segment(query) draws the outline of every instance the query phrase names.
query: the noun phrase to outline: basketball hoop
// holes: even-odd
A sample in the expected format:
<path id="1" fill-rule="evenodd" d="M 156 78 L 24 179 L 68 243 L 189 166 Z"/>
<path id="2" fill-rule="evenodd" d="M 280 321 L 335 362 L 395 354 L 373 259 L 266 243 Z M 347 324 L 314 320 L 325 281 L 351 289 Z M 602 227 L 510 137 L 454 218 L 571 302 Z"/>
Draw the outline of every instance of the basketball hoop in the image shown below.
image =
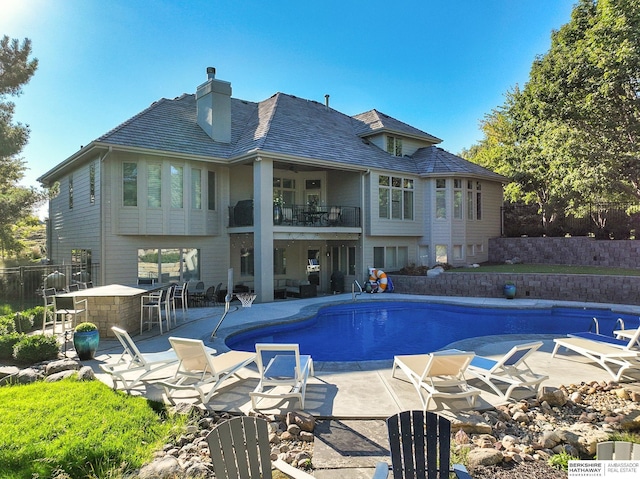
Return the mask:
<path id="1" fill-rule="evenodd" d="M 243 308 L 247 308 L 252 306 L 253 301 L 255 300 L 257 296 L 256 294 L 248 293 L 238 293 L 240 294 L 236 294 L 236 296 L 240 301 L 242 305 Z"/>

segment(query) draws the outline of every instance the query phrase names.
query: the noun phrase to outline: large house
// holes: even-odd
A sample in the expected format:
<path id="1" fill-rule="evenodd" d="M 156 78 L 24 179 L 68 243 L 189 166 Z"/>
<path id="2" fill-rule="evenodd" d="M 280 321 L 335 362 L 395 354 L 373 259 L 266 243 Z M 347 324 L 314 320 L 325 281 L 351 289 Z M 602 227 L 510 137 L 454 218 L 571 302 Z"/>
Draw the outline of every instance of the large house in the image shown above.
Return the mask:
<path id="1" fill-rule="evenodd" d="M 76 264 L 92 273 L 95 284 L 133 284 L 140 277 L 154 277 L 163 282 L 197 280 L 209 285 L 227 281 L 227 269 L 233 268 L 235 282 L 255 290 L 257 301 L 268 302 L 283 291 L 285 280 L 310 281 L 322 292 L 332 292 L 343 276 L 346 291 L 355 280 L 367 280 L 369 266 L 392 272 L 408 265 L 465 264 L 487 261 L 488 238 L 500 235 L 500 210 L 504 177 L 436 147 L 441 139 L 375 110 L 350 117 L 330 107 L 327 95 L 324 103 L 280 93 L 258 103 L 232 98 L 230 83 L 215 78 L 215 69 L 207 68 L 208 79 L 192 94 L 160 100 L 83 148 L 38 178 L 45 187 L 58 186 L 59 194 L 49 202 L 49 257 L 56 263 Z"/>

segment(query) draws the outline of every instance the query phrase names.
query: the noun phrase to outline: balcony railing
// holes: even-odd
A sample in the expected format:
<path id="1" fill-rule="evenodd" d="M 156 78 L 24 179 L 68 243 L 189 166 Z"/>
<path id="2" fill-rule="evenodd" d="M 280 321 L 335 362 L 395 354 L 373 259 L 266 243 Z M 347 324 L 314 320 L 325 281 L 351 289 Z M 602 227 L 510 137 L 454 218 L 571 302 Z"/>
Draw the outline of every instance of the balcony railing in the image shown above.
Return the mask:
<path id="1" fill-rule="evenodd" d="M 320 227 L 361 227 L 360 207 L 332 206 L 318 206 L 312 209 L 307 205 L 286 205 L 282 206 L 274 206 L 273 211 L 274 226 Z M 253 226 L 253 200 L 241 200 L 234 206 L 229 206 L 229 227 Z"/>

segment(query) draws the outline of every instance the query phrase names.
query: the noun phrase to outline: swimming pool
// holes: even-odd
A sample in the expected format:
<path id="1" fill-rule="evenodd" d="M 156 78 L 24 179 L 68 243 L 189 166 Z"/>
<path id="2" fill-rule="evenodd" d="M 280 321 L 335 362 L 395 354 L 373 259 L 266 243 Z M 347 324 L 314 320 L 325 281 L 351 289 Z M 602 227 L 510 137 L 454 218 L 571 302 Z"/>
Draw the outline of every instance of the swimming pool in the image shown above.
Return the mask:
<path id="1" fill-rule="evenodd" d="M 608 309 L 597 309 L 557 307 L 524 309 L 516 308 L 493 308 L 423 302 L 374 301 L 350 303 L 328 306 L 319 310 L 315 316 L 298 321 L 268 325 L 230 335 L 225 342 L 230 349 L 255 351 L 255 343 L 299 343 L 301 353 L 309 354 L 317 361 L 359 361 L 392 359 L 395 354 L 418 354 L 434 351 L 456 341 L 479 336 L 511 334 L 556 334 L 560 336 L 573 332 L 586 331 L 591 327 L 594 317 L 598 318 L 601 333 L 610 334 L 616 326 L 617 318 L 622 318 L 627 328 L 639 326 L 639 316 L 614 312 Z"/>

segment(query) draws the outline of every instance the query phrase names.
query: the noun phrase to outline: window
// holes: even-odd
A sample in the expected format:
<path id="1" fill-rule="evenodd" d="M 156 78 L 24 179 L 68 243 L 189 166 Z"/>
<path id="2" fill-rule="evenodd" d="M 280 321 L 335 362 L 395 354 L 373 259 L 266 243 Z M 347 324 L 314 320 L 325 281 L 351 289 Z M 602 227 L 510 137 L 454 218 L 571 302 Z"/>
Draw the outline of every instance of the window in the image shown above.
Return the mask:
<path id="1" fill-rule="evenodd" d="M 475 256 L 474 247 L 474 245 L 472 244 L 467 244 L 466 247 L 466 253 L 467 257 Z"/>
<path id="2" fill-rule="evenodd" d="M 94 204 L 95 202 L 95 194 L 96 190 L 95 187 L 96 173 L 96 169 L 95 162 L 94 162 L 90 164 L 89 169 L 89 188 L 90 204 Z"/>
<path id="3" fill-rule="evenodd" d="M 293 206 L 295 203 L 296 184 L 295 179 L 287 178 L 273 177 L 273 195 L 274 199 L 278 198 L 282 198 L 284 205 Z M 308 185 L 318 189 L 320 181 L 318 179 L 318 186 L 316 187 L 314 180 L 310 180 L 312 184 Z"/>
<path id="4" fill-rule="evenodd" d="M 482 217 L 482 212 L 481 187 L 481 183 L 477 181 L 476 188 L 476 219 L 481 221 Z"/>
<path id="5" fill-rule="evenodd" d="M 123 165 L 123 206 L 137 206 L 137 163 L 125 163 Z"/>
<path id="6" fill-rule="evenodd" d="M 274 274 L 279 275 L 286 275 L 286 249 L 282 248 L 274 248 L 274 257 L 273 255 L 274 263 Z"/>
<path id="7" fill-rule="evenodd" d="M 208 209 L 212 211 L 216 209 L 215 193 L 216 191 L 215 176 L 215 172 L 208 171 L 208 188 L 207 192 L 208 196 Z"/>
<path id="8" fill-rule="evenodd" d="M 169 248 L 165 249 L 138 249 L 138 278 L 152 278 L 159 282 L 165 283 L 172 282 L 180 282 L 200 279 L 200 250 L 191 248 Z"/>
<path id="9" fill-rule="evenodd" d="M 385 248 L 383 247 L 374 247 L 373 250 L 373 256 L 374 264 L 373 266 L 377 268 L 384 268 L 385 266 Z"/>
<path id="10" fill-rule="evenodd" d="M 200 169 L 191 169 L 191 208 L 193 209 L 200 210 L 202 207 L 202 195 L 201 176 L 202 174 Z"/>
<path id="11" fill-rule="evenodd" d="M 462 184 L 462 180 L 458 179 L 454 179 L 454 194 L 453 215 L 454 219 L 463 220 L 463 199 Z"/>
<path id="12" fill-rule="evenodd" d="M 448 260 L 447 245 L 443 245 L 441 244 L 435 246 L 436 263 L 445 264 L 449 261 Z"/>
<path id="13" fill-rule="evenodd" d="M 397 262 L 397 251 L 396 247 L 386 247 L 385 250 L 385 267 L 390 268 L 396 266 Z"/>
<path id="14" fill-rule="evenodd" d="M 348 275 L 355 275 L 356 255 L 356 248 L 352 246 L 350 247 L 345 247 L 344 245 L 339 247 L 335 246 L 331 248 L 332 267 L 332 271 L 340 271 Z"/>
<path id="15" fill-rule="evenodd" d="M 149 164 L 147 168 L 147 186 L 148 208 L 161 208 L 161 186 L 162 182 L 161 173 L 161 164 Z"/>
<path id="16" fill-rule="evenodd" d="M 436 179 L 436 204 L 435 202 L 436 210 L 436 219 L 447 219 L 446 194 L 446 179 Z"/>
<path id="17" fill-rule="evenodd" d="M 468 180 L 467 185 L 467 220 L 474 220 L 474 201 L 473 182 Z"/>
<path id="18" fill-rule="evenodd" d="M 183 167 L 179 166 L 171 165 L 171 208 L 183 208 Z"/>
<path id="19" fill-rule="evenodd" d="M 462 260 L 463 258 L 463 249 L 462 245 L 453 245 L 453 259 L 456 260 Z"/>
<path id="20" fill-rule="evenodd" d="M 241 276 L 254 276 L 254 253 L 253 248 L 241 248 L 240 266 L 240 270 Z"/>
<path id="21" fill-rule="evenodd" d="M 92 265 L 92 257 L 90 249 L 71 249 L 71 260 L 74 277 L 77 281 L 84 282 L 91 281 Z"/>
<path id="22" fill-rule="evenodd" d="M 71 174 L 68 179 L 68 199 L 69 209 L 73 209 L 73 175 Z"/>
<path id="23" fill-rule="evenodd" d="M 400 177 L 391 177 L 383 175 L 379 177 L 379 217 L 396 219 L 413 220 L 414 216 L 414 180 Z"/>
<path id="24" fill-rule="evenodd" d="M 402 150 L 402 139 L 398 137 L 391 136 L 387 136 L 387 152 L 395 156 L 399 156 L 399 157 L 403 155 Z"/>

